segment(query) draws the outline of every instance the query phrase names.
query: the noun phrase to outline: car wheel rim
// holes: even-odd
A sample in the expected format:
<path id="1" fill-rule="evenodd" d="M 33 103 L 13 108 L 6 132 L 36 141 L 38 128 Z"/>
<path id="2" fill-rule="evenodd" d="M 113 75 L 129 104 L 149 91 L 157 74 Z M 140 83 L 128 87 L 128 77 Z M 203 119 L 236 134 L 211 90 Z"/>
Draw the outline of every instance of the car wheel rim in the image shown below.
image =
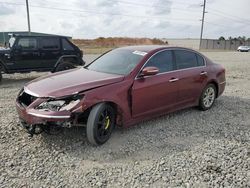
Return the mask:
<path id="1" fill-rule="evenodd" d="M 211 106 L 212 106 L 213 103 L 215 98 L 215 92 L 214 88 L 210 87 L 208 87 L 205 92 L 204 94 L 203 101 L 204 106 L 208 108 Z"/>
<path id="2" fill-rule="evenodd" d="M 112 112 L 110 110 L 106 109 L 100 114 L 97 124 L 97 134 L 98 140 L 100 140 L 102 142 L 106 140 L 110 136 L 112 129 L 113 120 L 112 116 Z"/>

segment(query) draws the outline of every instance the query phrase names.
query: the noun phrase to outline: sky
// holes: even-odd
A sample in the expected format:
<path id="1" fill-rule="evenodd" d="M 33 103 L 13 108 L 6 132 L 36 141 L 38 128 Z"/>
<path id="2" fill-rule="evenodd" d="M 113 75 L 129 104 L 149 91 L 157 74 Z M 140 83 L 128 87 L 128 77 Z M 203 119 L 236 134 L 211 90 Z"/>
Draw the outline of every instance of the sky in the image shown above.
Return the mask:
<path id="1" fill-rule="evenodd" d="M 38 32 L 65 35 L 75 38 L 88 38 L 90 39 L 100 37 L 138 37 L 161 38 L 199 38 L 201 26 L 202 8 L 203 0 L 143 0 L 139 1 L 127 0 L 69 0 L 65 1 L 59 0 L 29 0 L 31 31 Z M 230 36 L 234 37 L 243 36 L 250 38 L 250 0 L 207 0 L 205 17 L 203 38 L 218 38 L 223 35 L 226 39 Z M 25 0 L 0 0 L 0 31 L 26 31 L 28 27 Z"/>

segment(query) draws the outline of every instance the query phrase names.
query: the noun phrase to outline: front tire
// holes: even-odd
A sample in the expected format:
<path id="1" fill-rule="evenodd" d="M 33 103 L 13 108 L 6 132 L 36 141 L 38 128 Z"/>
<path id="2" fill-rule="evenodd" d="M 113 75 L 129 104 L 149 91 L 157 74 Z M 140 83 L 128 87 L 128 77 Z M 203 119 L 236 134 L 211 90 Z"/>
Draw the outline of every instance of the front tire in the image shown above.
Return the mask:
<path id="1" fill-rule="evenodd" d="M 55 72 L 57 72 L 71 69 L 76 68 L 72 63 L 68 62 L 63 62 L 58 65 L 57 66 L 55 70 Z"/>
<path id="2" fill-rule="evenodd" d="M 115 118 L 116 116 L 114 108 L 109 105 L 105 103 L 100 103 L 93 107 L 90 113 L 88 118 L 86 130 L 87 134 L 87 138 L 88 140 L 91 144 L 96 146 L 104 144 L 110 137 L 114 127 L 115 123 Z"/>
<path id="3" fill-rule="evenodd" d="M 0 69 L 0 83 L 2 80 L 2 74 Z"/>
<path id="4" fill-rule="evenodd" d="M 208 84 L 204 89 L 200 97 L 199 102 L 199 106 L 200 110 L 206 111 L 206 110 L 210 109 L 213 105 L 215 101 L 217 92 L 217 90 L 214 84 Z"/>

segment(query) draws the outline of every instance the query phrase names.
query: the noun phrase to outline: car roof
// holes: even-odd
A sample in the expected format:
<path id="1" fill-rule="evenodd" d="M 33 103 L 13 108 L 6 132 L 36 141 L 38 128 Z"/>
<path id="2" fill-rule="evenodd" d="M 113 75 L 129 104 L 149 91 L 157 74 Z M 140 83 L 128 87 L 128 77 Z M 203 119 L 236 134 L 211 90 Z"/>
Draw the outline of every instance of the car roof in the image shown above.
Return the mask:
<path id="1" fill-rule="evenodd" d="M 67 38 L 63 36 L 53 35 L 45 35 L 47 36 L 43 35 L 15 35 L 15 37 L 58 37 Z"/>
<path id="2" fill-rule="evenodd" d="M 179 49 L 193 50 L 192 49 L 181 47 L 174 46 L 170 45 L 134 45 L 136 46 L 131 46 L 121 47 L 117 49 L 125 49 L 133 51 L 137 51 L 148 52 L 146 53 L 157 50 L 172 48 Z"/>

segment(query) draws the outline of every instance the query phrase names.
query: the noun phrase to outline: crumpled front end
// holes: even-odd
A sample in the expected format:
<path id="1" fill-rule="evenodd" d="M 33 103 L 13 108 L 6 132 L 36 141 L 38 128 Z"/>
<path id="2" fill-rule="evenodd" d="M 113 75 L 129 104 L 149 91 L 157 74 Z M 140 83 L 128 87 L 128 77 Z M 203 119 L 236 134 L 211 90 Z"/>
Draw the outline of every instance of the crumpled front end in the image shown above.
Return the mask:
<path id="1" fill-rule="evenodd" d="M 70 98 L 71 96 L 66 99 L 60 99 L 44 98 L 36 96 L 36 94 L 30 92 L 24 89 L 19 94 L 16 100 L 16 107 L 20 120 L 22 126 L 32 135 L 41 133 L 44 129 L 49 127 L 47 126 L 54 127 L 71 127 L 76 123 L 77 117 L 77 113 L 72 113 L 72 109 L 76 109 L 78 105 L 79 107 L 82 100 L 78 99 L 73 100 L 71 101 L 77 101 L 72 105 L 69 101 L 67 104 L 66 100 L 71 100 Z M 61 101 L 61 104 L 58 102 L 57 101 Z M 63 106 L 56 106 L 61 105 Z"/>

